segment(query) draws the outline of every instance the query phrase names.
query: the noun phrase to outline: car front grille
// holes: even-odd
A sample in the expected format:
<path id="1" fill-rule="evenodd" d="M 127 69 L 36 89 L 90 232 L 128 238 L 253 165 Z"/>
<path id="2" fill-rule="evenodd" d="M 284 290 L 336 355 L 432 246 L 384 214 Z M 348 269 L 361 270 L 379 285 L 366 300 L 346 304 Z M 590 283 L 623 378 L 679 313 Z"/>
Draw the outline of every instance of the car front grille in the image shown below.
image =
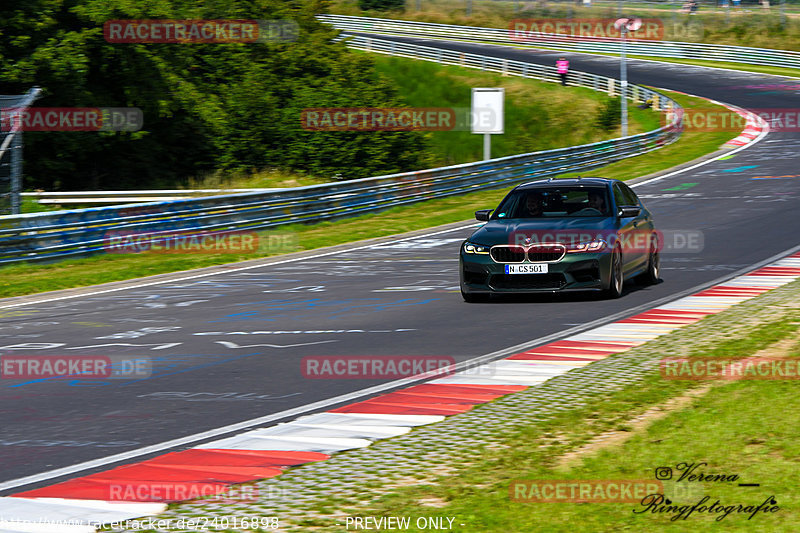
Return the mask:
<path id="1" fill-rule="evenodd" d="M 562 259 L 566 252 L 566 247 L 559 244 L 555 244 L 551 245 L 535 245 L 527 250 L 528 261 L 532 262 L 556 262 Z"/>
<path id="2" fill-rule="evenodd" d="M 563 274 L 557 273 L 551 273 L 549 274 L 511 274 L 513 275 L 500 274 L 490 276 L 489 284 L 491 288 L 499 290 L 508 289 L 535 290 L 558 290 L 566 284 L 566 280 Z"/>
<path id="3" fill-rule="evenodd" d="M 526 259 L 531 262 L 556 262 L 561 260 L 564 256 L 566 252 L 566 247 L 562 244 L 537 244 L 526 247 L 511 245 L 497 245 L 492 247 L 490 251 L 490 257 L 497 263 L 521 263 Z"/>
<path id="4" fill-rule="evenodd" d="M 524 248 L 520 246 L 513 246 L 499 245 L 491 248 L 490 255 L 493 260 L 498 263 L 519 263 L 523 262 L 526 256 Z"/>

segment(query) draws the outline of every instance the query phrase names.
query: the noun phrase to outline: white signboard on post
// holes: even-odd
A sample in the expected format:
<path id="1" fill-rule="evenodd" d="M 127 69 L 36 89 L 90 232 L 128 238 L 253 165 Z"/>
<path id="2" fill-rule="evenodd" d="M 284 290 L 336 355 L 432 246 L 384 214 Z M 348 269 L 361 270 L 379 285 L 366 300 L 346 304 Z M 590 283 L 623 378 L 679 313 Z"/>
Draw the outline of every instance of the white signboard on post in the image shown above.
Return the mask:
<path id="1" fill-rule="evenodd" d="M 484 160 L 490 159 L 491 134 L 504 134 L 504 88 L 472 88 L 471 121 L 471 133 L 484 134 Z"/>
<path id="2" fill-rule="evenodd" d="M 472 133 L 495 134 L 504 134 L 504 88 L 473 88 L 472 93 L 471 116 L 471 129 Z"/>

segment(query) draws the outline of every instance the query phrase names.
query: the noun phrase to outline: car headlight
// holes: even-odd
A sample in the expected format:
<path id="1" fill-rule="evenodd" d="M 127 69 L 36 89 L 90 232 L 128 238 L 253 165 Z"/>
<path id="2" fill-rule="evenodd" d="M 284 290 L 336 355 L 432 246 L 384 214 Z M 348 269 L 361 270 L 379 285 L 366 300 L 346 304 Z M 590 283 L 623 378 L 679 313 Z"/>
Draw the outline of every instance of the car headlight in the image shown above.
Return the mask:
<path id="1" fill-rule="evenodd" d="M 570 253 L 593 252 L 599 252 L 603 250 L 607 247 L 606 241 L 599 239 L 588 242 L 570 244 L 566 244 L 567 252 Z"/>
<path id="2" fill-rule="evenodd" d="M 470 254 L 489 254 L 490 247 L 476 244 L 469 242 L 465 242 L 463 248 L 465 253 Z"/>

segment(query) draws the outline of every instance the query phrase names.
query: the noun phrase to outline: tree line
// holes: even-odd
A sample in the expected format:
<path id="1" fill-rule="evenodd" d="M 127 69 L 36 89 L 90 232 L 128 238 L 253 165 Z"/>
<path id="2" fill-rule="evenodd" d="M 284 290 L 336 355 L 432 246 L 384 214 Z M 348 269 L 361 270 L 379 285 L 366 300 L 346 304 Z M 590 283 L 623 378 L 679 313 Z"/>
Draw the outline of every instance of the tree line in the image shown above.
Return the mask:
<path id="1" fill-rule="evenodd" d="M 132 132 L 26 132 L 24 170 L 26 188 L 65 190 L 152 188 L 177 186 L 188 178 L 216 171 L 252 171 L 273 168 L 347 180 L 423 167 L 426 139 L 421 132 L 332 132 L 303 130 L 300 121 L 302 109 L 325 107 L 398 107 L 404 103 L 391 83 L 377 74 L 369 56 L 348 52 L 344 44 L 335 40 L 339 32 L 313 18 L 328 9 L 327 0 L 217 0 L 206 2 L 164 0 L 142 3 L 135 0 L 30 0 L 0 6 L 0 94 L 21 94 L 36 84 L 44 90 L 35 107 L 136 107 L 143 111 L 143 128 Z M 177 20 L 220 19 L 293 21 L 297 27 L 296 39 L 265 42 L 190 43 L 109 43 L 103 29 L 108 20 Z"/>

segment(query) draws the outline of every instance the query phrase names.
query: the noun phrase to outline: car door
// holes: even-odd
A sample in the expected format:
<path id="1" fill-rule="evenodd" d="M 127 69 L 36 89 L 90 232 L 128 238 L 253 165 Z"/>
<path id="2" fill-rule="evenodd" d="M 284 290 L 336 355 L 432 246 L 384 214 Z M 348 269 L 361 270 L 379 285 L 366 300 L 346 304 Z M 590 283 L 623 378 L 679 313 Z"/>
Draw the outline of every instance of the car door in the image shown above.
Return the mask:
<path id="1" fill-rule="evenodd" d="M 638 197 L 633 190 L 624 183 L 620 184 L 623 194 L 631 205 L 639 206 L 641 210 L 634 222 L 634 230 L 636 233 L 636 243 L 635 247 L 638 255 L 640 256 L 636 266 L 644 268 L 649 260 L 650 242 L 655 226 L 652 216 Z"/>
<path id="2" fill-rule="evenodd" d="M 621 216 L 621 208 L 625 206 L 641 207 L 638 199 L 628 187 L 620 183 L 615 183 L 613 189 L 614 199 L 616 206 L 616 211 L 619 240 L 621 245 L 623 265 L 623 274 L 626 275 L 642 267 L 647 257 L 647 249 L 642 240 L 647 235 L 642 233 L 643 215 L 644 209 L 636 216 Z"/>

